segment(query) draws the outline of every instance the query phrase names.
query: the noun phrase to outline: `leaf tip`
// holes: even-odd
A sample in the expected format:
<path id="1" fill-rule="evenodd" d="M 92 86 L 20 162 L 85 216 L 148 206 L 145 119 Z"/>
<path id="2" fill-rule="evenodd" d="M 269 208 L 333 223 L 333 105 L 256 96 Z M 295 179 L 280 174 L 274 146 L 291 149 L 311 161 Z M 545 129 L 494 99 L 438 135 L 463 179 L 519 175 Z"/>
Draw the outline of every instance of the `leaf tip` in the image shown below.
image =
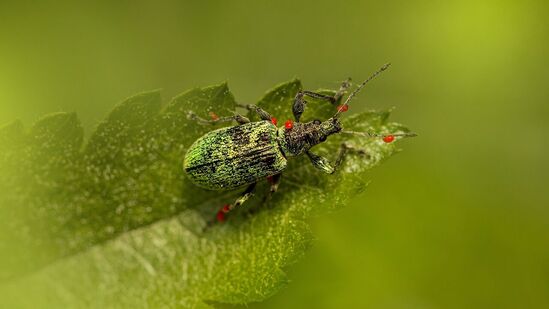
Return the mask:
<path id="1" fill-rule="evenodd" d="M 128 97 L 122 101 L 119 105 L 131 102 L 139 101 L 141 102 L 145 101 L 150 102 L 160 102 L 161 100 L 161 89 L 155 89 L 153 90 L 140 92 L 131 96 Z"/>
<path id="2" fill-rule="evenodd" d="M 76 112 L 58 112 L 54 113 L 51 113 L 42 117 L 35 122 L 32 127 L 32 129 L 41 127 L 41 126 L 54 124 L 55 123 L 74 122 L 78 122 L 78 118 Z"/>
<path id="3" fill-rule="evenodd" d="M 202 91 L 206 92 L 210 91 L 214 91 L 223 94 L 230 94 L 229 85 L 228 86 L 228 81 L 223 81 L 223 82 L 209 86 L 201 88 L 198 88 Z"/>
<path id="4" fill-rule="evenodd" d="M 20 119 L 16 119 L 16 120 L 10 122 L 2 125 L 0 125 L 0 131 L 9 130 L 23 130 L 24 126 L 22 121 Z"/>
<path id="5" fill-rule="evenodd" d="M 0 141 L 7 141 L 20 140 L 25 134 L 25 128 L 23 123 L 21 120 L 17 119 L 17 120 L 11 122 L 4 125 L 0 126 Z"/>

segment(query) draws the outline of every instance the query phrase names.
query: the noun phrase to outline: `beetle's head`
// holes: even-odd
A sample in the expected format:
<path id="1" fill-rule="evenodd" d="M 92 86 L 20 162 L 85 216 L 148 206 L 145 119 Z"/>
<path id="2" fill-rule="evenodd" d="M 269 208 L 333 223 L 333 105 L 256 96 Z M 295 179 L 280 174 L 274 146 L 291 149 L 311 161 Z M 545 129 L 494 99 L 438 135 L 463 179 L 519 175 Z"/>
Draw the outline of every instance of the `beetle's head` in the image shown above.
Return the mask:
<path id="1" fill-rule="evenodd" d="M 346 99 L 343 104 L 339 105 L 335 114 L 325 121 L 316 120 L 305 123 L 294 123 L 289 119 L 285 126 L 285 131 L 282 127 L 282 144 L 283 150 L 286 155 L 293 156 L 299 155 L 310 148 L 327 140 L 328 136 L 338 133 L 350 134 L 370 138 L 382 138 L 384 142 L 391 143 L 397 137 L 411 137 L 417 135 L 411 132 L 382 134 L 366 132 L 344 131 L 340 120 L 341 115 L 349 109 L 349 103 L 364 87 L 367 83 L 389 67 L 390 64 L 386 64 L 378 70 L 356 88 Z"/>
<path id="2" fill-rule="evenodd" d="M 318 126 L 319 135 L 322 140 L 321 141 L 321 142 L 325 141 L 327 137 L 333 134 L 338 133 L 342 130 L 342 128 L 341 123 L 339 119 L 334 117 L 332 117 L 324 121 L 319 123 Z"/>
<path id="3" fill-rule="evenodd" d="M 306 149 L 316 145 L 326 141 L 328 137 L 333 134 L 339 133 L 342 129 L 341 123 L 339 119 L 332 117 L 325 121 L 315 120 L 303 124 L 302 135 L 303 133 L 303 140 L 307 145 Z"/>
<path id="4" fill-rule="evenodd" d="M 333 117 L 325 121 L 315 120 L 303 123 L 295 123 L 291 122 L 291 128 L 281 128 L 282 132 L 283 146 L 284 152 L 288 155 L 293 156 L 298 155 L 312 147 L 327 140 L 328 136 L 338 133 L 342 130 L 340 119 Z"/>

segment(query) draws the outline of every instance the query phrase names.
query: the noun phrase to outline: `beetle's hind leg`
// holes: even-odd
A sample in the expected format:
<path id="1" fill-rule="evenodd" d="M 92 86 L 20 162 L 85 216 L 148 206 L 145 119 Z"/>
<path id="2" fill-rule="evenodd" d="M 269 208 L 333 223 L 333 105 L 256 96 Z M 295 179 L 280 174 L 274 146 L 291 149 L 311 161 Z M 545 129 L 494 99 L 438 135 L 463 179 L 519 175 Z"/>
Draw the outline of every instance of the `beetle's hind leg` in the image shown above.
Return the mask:
<path id="1" fill-rule="evenodd" d="M 255 188 L 257 184 L 258 183 L 251 183 L 246 189 L 236 200 L 233 204 L 227 204 L 222 207 L 217 213 L 215 218 L 211 220 L 208 224 L 210 226 L 214 224 L 216 222 L 224 222 L 226 218 L 226 215 L 231 212 L 235 208 L 240 206 L 250 198 L 254 193 Z"/>
<path id="2" fill-rule="evenodd" d="M 277 192 L 281 179 L 282 173 L 278 173 L 278 174 L 273 175 L 266 178 L 270 186 L 269 190 L 265 195 L 262 200 L 262 203 L 259 205 L 257 205 L 248 209 L 247 214 L 252 215 L 253 215 L 260 211 L 260 210 L 263 206 L 267 205 L 267 207 L 270 207 L 270 205 L 266 203 L 271 200 L 272 196 Z"/>
<path id="3" fill-rule="evenodd" d="M 307 102 L 304 98 L 305 96 L 322 100 L 329 102 L 333 105 L 337 103 L 342 96 L 347 92 L 347 90 L 351 85 L 351 79 L 349 78 L 341 84 L 339 89 L 334 96 L 331 96 L 310 91 L 304 90 L 297 93 L 294 99 L 294 102 L 292 107 L 292 111 L 294 115 L 296 122 L 300 122 L 300 118 L 304 111 L 306 106 Z"/>
<path id="4" fill-rule="evenodd" d="M 267 177 L 267 179 L 270 184 L 270 189 L 265 197 L 264 202 L 269 200 L 271 199 L 273 194 L 277 192 L 281 179 L 282 173 L 279 173 L 272 176 Z"/>
<path id="5" fill-rule="evenodd" d="M 236 113 L 232 116 L 220 117 L 213 113 L 211 113 L 212 120 L 205 119 L 199 116 L 190 110 L 187 114 L 187 118 L 193 120 L 197 121 L 198 123 L 207 125 L 208 124 L 214 124 L 224 122 L 236 121 L 240 124 L 249 123 L 250 121 L 249 119 L 241 115 Z"/>

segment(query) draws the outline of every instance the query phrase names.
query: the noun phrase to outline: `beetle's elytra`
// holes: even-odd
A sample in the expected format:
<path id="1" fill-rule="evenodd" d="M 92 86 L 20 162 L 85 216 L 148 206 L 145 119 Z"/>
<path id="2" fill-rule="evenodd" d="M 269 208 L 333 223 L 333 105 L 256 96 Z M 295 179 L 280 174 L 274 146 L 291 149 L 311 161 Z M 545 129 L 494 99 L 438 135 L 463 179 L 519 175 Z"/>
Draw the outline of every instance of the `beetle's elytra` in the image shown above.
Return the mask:
<path id="1" fill-rule="evenodd" d="M 326 101 L 334 105 L 345 94 L 350 86 L 350 80 L 345 81 L 333 97 L 309 91 L 301 91 L 296 94 L 292 109 L 296 121 L 287 120 L 282 127 L 276 128 L 277 120 L 266 111 L 255 105 L 238 105 L 258 114 L 262 121 L 250 122 L 246 117 L 236 114 L 230 117 L 222 117 L 212 114 L 212 120 L 204 119 L 189 111 L 189 117 L 203 124 L 209 124 L 228 121 L 236 121 L 238 125 L 211 131 L 195 141 L 187 151 L 184 158 L 184 169 L 190 181 L 203 188 L 213 190 L 228 190 L 248 185 L 245 191 L 234 203 L 224 205 L 218 212 L 216 216 L 217 221 L 224 221 L 227 213 L 244 202 L 252 195 L 258 181 L 267 177 L 271 185 L 269 195 L 276 192 L 289 158 L 306 154 L 315 168 L 330 174 L 334 173 L 349 151 L 364 153 L 363 150 L 352 148 L 345 143 L 341 145 L 335 164 L 331 164 L 329 160 L 310 151 L 312 147 L 325 141 L 332 134 L 344 133 L 373 138 L 381 138 L 388 143 L 392 142 L 396 136 L 407 137 L 416 135 L 411 133 L 380 135 L 364 132 L 343 131 L 339 116 L 348 109 L 348 105 L 352 98 L 372 79 L 387 68 L 388 63 L 361 84 L 350 94 L 342 105 L 337 106 L 335 115 L 324 121 L 319 120 L 303 123 L 299 121 L 307 103 L 303 97 L 312 97 Z"/>
<path id="2" fill-rule="evenodd" d="M 241 125 L 215 130 L 199 138 L 189 149 L 184 160 L 184 168 L 192 182 L 206 189 L 216 190 L 233 189 L 282 172 L 286 167 L 287 161 L 279 146 L 277 127 L 269 121 L 260 121 L 247 123 Z"/>

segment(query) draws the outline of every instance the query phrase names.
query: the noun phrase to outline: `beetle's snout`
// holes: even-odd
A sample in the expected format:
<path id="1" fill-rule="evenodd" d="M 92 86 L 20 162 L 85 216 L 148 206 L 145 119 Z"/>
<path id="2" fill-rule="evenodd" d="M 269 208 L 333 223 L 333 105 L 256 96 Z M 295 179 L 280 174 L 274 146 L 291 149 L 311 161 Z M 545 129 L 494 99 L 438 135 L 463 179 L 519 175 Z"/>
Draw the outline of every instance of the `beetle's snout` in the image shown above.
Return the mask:
<path id="1" fill-rule="evenodd" d="M 340 132 L 342 129 L 341 123 L 338 118 L 332 117 L 325 121 L 321 124 L 321 129 L 324 134 L 328 136 L 329 135 Z"/>

